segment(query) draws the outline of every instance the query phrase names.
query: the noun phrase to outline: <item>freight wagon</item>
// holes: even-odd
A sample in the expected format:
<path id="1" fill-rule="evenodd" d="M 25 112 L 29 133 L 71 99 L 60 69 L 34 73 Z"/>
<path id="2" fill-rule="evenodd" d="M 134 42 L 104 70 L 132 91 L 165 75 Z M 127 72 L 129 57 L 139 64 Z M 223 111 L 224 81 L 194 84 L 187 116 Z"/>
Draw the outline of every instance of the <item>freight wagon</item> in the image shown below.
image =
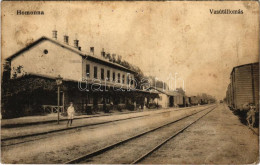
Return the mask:
<path id="1" fill-rule="evenodd" d="M 184 96 L 180 94 L 175 96 L 174 97 L 174 105 L 177 106 L 184 106 L 185 100 Z"/>
<path id="2" fill-rule="evenodd" d="M 227 105 L 231 108 L 232 98 L 231 86 L 231 82 L 228 86 L 226 93 L 226 101 Z"/>
<path id="3" fill-rule="evenodd" d="M 259 95 L 258 97 L 259 89 L 259 63 L 253 63 L 244 65 L 234 67 L 230 75 L 230 81 L 231 81 L 229 85 L 226 93 L 226 97 L 227 103 L 231 109 L 238 110 L 244 110 L 248 109 L 248 105 L 249 103 L 253 103 L 258 109 L 258 105 Z"/>
<path id="4" fill-rule="evenodd" d="M 190 104 L 193 105 L 198 105 L 198 98 L 196 96 L 192 96 L 190 97 L 189 98 Z"/>
<path id="5" fill-rule="evenodd" d="M 198 104 L 202 105 L 205 104 L 206 100 L 207 99 L 202 98 L 201 96 L 197 96 Z"/>
<path id="6" fill-rule="evenodd" d="M 190 106 L 190 102 L 189 97 L 185 96 L 184 99 L 185 97 L 185 107 L 186 107 Z"/>

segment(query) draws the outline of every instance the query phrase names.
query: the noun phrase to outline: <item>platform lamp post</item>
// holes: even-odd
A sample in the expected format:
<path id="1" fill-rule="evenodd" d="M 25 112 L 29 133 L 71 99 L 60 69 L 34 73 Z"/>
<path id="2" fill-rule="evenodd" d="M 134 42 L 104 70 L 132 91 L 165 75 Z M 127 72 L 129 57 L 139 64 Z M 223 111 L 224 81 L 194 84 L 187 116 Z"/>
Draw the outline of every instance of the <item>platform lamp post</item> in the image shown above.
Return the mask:
<path id="1" fill-rule="evenodd" d="M 58 102 L 57 100 L 58 110 L 58 114 L 57 112 L 58 116 L 58 118 L 57 121 L 59 125 L 59 120 L 60 114 L 59 116 L 60 110 L 59 111 L 60 103 L 60 87 L 62 84 L 62 79 L 63 79 L 59 74 L 57 78 L 56 79 L 56 83 L 58 88 L 57 97 Z"/>

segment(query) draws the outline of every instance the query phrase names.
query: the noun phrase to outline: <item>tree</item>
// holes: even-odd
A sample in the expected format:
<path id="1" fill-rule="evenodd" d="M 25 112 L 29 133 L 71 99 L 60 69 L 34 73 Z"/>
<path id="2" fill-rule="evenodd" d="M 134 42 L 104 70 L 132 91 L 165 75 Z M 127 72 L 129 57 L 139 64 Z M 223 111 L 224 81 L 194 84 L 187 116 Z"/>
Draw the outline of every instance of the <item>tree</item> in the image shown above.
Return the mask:
<path id="1" fill-rule="evenodd" d="M 10 78 L 11 69 L 10 62 L 8 61 L 4 61 L 3 65 L 3 69 L 2 82 L 3 83 L 7 82 Z"/>
<path id="2" fill-rule="evenodd" d="M 134 76 L 137 83 L 137 88 L 140 89 L 142 84 L 141 84 L 143 79 L 145 79 L 145 77 L 141 69 L 138 67 L 127 62 L 127 61 L 124 60 L 119 62 L 117 61 L 115 62 L 135 72 Z"/>
<path id="3" fill-rule="evenodd" d="M 167 84 L 167 83 L 164 82 L 159 80 L 155 77 L 153 76 L 149 76 L 148 78 L 150 81 L 152 87 L 160 88 L 163 89 L 168 90 L 169 88 Z"/>

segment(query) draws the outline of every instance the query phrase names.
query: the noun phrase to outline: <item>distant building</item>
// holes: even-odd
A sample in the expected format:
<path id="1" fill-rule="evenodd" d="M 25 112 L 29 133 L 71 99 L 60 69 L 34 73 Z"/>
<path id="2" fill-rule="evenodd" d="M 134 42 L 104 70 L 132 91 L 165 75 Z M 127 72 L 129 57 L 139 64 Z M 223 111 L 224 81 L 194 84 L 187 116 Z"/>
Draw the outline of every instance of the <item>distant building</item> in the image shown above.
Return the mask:
<path id="1" fill-rule="evenodd" d="M 157 103 L 158 101 L 158 106 L 159 104 L 162 108 L 175 107 L 181 107 L 186 106 L 185 101 L 185 99 L 189 97 L 187 97 L 177 91 L 172 91 L 168 89 L 159 88 L 151 87 L 151 89 L 158 92 L 159 97 Z"/>

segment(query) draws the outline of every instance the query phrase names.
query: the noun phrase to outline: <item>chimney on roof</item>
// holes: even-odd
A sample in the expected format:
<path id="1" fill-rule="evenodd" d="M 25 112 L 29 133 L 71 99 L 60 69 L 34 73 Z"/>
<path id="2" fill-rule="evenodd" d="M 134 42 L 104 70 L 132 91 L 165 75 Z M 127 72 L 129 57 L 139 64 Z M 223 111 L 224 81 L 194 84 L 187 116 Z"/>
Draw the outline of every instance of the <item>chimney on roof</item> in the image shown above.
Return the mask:
<path id="1" fill-rule="evenodd" d="M 57 30 L 53 30 L 52 33 L 52 38 L 56 39 L 57 41 Z"/>
<path id="2" fill-rule="evenodd" d="M 116 56 L 118 57 L 117 60 L 119 63 L 121 62 L 122 58 L 122 56 L 120 55 Z"/>
<path id="3" fill-rule="evenodd" d="M 103 58 L 107 58 L 105 56 L 104 48 L 102 48 L 101 55 Z"/>
<path id="4" fill-rule="evenodd" d="M 74 47 L 77 48 L 79 47 L 79 40 L 75 39 L 74 42 Z"/>
<path id="5" fill-rule="evenodd" d="M 93 56 L 94 54 L 94 47 L 90 47 L 90 51 L 92 54 Z"/>
<path id="6" fill-rule="evenodd" d="M 112 61 L 115 62 L 116 60 L 116 54 L 112 54 Z"/>
<path id="7" fill-rule="evenodd" d="M 65 44 L 69 44 L 69 36 L 65 35 L 64 36 L 64 42 Z"/>
<path id="8" fill-rule="evenodd" d="M 113 61 L 112 60 L 110 53 L 109 52 L 106 56 L 106 58 L 110 59 L 109 60 L 109 61 Z"/>

